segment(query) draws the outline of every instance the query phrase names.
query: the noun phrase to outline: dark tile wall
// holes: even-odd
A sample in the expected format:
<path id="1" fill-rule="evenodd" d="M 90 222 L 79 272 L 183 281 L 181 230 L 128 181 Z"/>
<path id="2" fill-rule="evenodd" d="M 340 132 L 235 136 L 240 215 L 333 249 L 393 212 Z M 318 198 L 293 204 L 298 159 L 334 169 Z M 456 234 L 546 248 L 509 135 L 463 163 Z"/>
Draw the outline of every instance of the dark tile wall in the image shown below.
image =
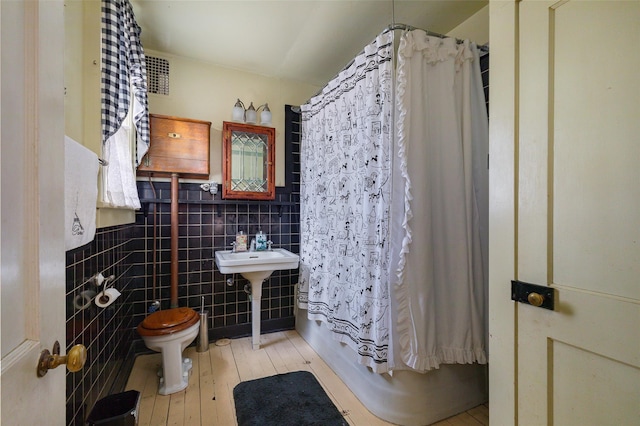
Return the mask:
<path id="1" fill-rule="evenodd" d="M 106 395 L 118 380 L 118 373 L 124 365 L 132 338 L 132 307 L 129 288 L 133 287 L 132 258 L 131 246 L 135 235 L 135 228 L 132 224 L 124 226 L 98 229 L 94 240 L 90 243 L 66 253 L 66 346 L 68 351 L 74 344 L 83 344 L 87 349 L 87 360 L 83 369 L 76 373 L 66 373 L 67 425 L 83 425 L 85 418 L 99 397 Z M 100 271 L 106 277 L 114 275 L 113 285 L 123 294 L 112 305 L 105 309 L 99 308 L 89 300 L 88 306 L 79 297 L 81 292 L 98 290 L 91 277 Z"/>
<path id="2" fill-rule="evenodd" d="M 215 195 L 202 191 L 198 183 L 180 183 L 179 188 L 178 305 L 199 309 L 204 296 L 204 306 L 209 315 L 209 336 L 211 341 L 223 337 L 237 337 L 250 334 L 250 300 L 243 287 L 249 282 L 237 274 L 232 285 L 227 285 L 226 280 L 229 276 L 221 275 L 215 266 L 214 251 L 228 249 L 238 230 L 243 230 L 251 238 L 261 229 L 273 243 L 273 247 L 283 247 L 295 253 L 299 252 L 298 208 L 292 200 L 296 195 L 281 192 L 273 202 L 231 202 L 220 199 L 220 194 Z M 145 208 L 136 214 L 136 228 L 141 230 L 141 237 L 135 241 L 134 265 L 133 269 L 138 275 L 137 285 L 132 294 L 134 323 L 138 324 L 147 314 L 154 300 L 160 301 L 162 309 L 169 308 L 171 259 L 170 254 L 170 182 L 154 182 L 152 190 L 150 182 L 138 181 L 138 188 Z M 263 286 L 262 308 L 261 308 L 264 331 L 293 327 L 294 286 L 297 281 L 297 270 L 285 271 L 275 271 Z M 156 231 L 155 282 L 154 287 L 153 244 L 154 223 L 157 223 Z"/>
<path id="3" fill-rule="evenodd" d="M 480 65 L 482 81 L 484 92 L 487 111 L 489 115 L 489 72 L 490 54 L 486 53 L 485 55 L 481 56 L 480 61 Z"/>
<path id="4" fill-rule="evenodd" d="M 155 182 L 153 190 L 149 181 L 139 181 L 138 186 L 143 208 L 136 215 L 136 223 L 97 230 L 95 241 L 66 253 L 67 317 L 67 350 L 79 342 L 87 346 L 88 358 L 84 369 L 77 373 L 67 373 L 67 425 L 82 425 L 96 401 L 104 396 L 123 390 L 136 354 L 148 351 L 135 331 L 135 327 L 145 316 L 154 300 L 160 301 L 163 310 L 169 307 L 170 289 L 170 182 Z M 214 251 L 228 248 L 238 229 L 242 229 L 251 236 L 261 229 L 273 243 L 274 247 L 282 247 L 299 254 L 299 124 L 294 113 L 287 108 L 286 142 L 287 146 L 286 185 L 276 190 L 276 201 L 266 202 L 227 201 L 203 191 L 194 183 L 179 183 L 179 228 L 178 257 L 179 305 L 200 310 L 202 296 L 209 315 L 209 339 L 213 341 L 223 337 L 237 337 L 251 335 L 250 302 L 243 288 L 248 282 L 237 274 L 231 287 L 226 284 L 227 277 L 219 273 L 214 263 Z M 261 306 L 262 328 L 264 332 L 294 328 L 294 287 L 297 280 L 297 270 L 274 272 L 264 285 Z M 91 277 L 98 272 L 115 276 L 115 285 L 123 295 L 108 309 L 99 309 L 93 304 L 81 310 L 74 307 L 74 298 L 86 290 L 95 290 Z M 154 222 L 156 235 L 156 248 L 154 253 Z M 154 287 L 154 257 L 156 261 Z"/>

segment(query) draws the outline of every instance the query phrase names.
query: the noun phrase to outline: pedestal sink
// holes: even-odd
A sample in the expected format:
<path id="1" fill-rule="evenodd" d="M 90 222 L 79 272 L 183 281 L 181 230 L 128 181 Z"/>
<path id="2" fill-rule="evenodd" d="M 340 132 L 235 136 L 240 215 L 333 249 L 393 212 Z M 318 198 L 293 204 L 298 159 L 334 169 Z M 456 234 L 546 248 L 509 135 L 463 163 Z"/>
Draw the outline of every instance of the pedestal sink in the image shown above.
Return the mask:
<path id="1" fill-rule="evenodd" d="M 298 267 L 299 260 L 299 256 L 285 249 L 279 248 L 269 250 L 259 251 L 234 252 L 230 250 L 215 252 L 215 258 L 218 268 L 222 274 L 230 274 L 239 273 L 250 282 L 252 297 L 252 339 L 253 349 L 256 350 L 260 348 L 260 317 L 262 287 L 263 281 L 271 275 L 273 271 L 294 269 Z"/>

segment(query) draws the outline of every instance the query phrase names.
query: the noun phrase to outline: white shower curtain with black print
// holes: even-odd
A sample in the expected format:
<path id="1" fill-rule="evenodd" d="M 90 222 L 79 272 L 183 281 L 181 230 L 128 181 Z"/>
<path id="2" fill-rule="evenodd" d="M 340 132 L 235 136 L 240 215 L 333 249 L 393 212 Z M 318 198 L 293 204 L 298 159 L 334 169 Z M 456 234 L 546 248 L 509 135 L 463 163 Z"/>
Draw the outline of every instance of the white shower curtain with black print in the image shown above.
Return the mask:
<path id="1" fill-rule="evenodd" d="M 353 347 L 359 362 L 379 373 L 403 369 L 425 372 L 445 364 L 486 363 L 486 312 L 488 181 L 488 122 L 476 46 L 469 42 L 457 43 L 455 39 L 432 37 L 420 29 L 401 34 L 394 80 L 392 32 L 382 34 L 317 96 L 302 107 L 301 182 L 301 263 L 297 306 L 308 309 L 308 318 L 323 320 L 336 339 Z M 395 86 L 395 108 L 390 99 Z"/>
<path id="2" fill-rule="evenodd" d="M 392 136 L 393 32 L 379 36 L 344 70 L 302 108 L 301 187 L 301 250 L 300 257 L 299 306 L 308 309 L 308 318 L 325 322 L 336 339 L 351 346 L 357 354 L 359 362 L 378 372 L 387 371 L 390 326 L 390 271 L 389 217 L 391 196 Z"/>

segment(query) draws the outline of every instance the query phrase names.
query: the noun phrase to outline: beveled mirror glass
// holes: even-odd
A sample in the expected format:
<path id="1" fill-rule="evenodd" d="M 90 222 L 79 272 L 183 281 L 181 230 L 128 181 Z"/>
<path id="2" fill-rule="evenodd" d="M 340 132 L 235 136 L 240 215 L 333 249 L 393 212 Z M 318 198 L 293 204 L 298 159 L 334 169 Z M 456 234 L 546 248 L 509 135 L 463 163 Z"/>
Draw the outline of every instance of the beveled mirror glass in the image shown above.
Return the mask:
<path id="1" fill-rule="evenodd" d="M 223 122 L 223 198 L 230 199 L 271 200 L 275 199 L 275 128 L 232 122 Z"/>

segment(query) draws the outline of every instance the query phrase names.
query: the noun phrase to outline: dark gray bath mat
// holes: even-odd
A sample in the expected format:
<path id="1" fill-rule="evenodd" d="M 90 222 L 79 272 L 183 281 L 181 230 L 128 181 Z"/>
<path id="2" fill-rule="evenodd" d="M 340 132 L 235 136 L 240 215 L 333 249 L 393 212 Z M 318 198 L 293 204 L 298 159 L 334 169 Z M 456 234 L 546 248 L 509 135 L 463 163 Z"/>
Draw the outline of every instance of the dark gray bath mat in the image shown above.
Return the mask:
<path id="1" fill-rule="evenodd" d="M 297 371 L 239 383 L 233 390 L 238 426 L 347 426 L 348 424 L 312 373 L 305 371 Z"/>

